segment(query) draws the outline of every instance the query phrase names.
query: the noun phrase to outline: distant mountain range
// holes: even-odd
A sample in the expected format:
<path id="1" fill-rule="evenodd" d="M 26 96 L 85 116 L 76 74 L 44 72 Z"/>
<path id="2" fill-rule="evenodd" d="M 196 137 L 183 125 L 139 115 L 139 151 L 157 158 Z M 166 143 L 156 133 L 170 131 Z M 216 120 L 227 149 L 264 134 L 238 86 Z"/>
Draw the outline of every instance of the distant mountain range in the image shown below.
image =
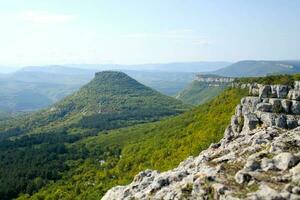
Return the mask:
<path id="1" fill-rule="evenodd" d="M 33 132 L 42 132 L 52 131 L 57 128 L 63 130 L 67 127 L 91 129 L 103 130 L 125 126 L 143 122 L 157 120 L 165 116 L 172 115 L 183 112 L 187 107 L 180 101 L 168 96 L 166 96 L 138 82 L 122 72 L 110 71 L 96 72 L 96 74 L 92 81 L 85 85 L 78 91 L 58 102 L 47 109 L 32 114 L 27 118 L 23 118 L 22 122 L 18 123 L 13 123 L 11 127 L 17 127 L 18 131 L 14 133 L 18 135 Z M 3 131 L 1 137 L 8 131 Z M 7 133 L 11 133 L 10 128 Z"/>
<path id="2" fill-rule="evenodd" d="M 0 107 L 1 115 L 0 120 L 5 119 L 7 114 L 11 113 L 20 112 L 35 111 L 49 106 L 77 90 L 83 85 L 90 81 L 93 77 L 95 72 L 107 69 L 119 69 L 140 82 L 162 93 L 170 96 L 174 96 L 185 89 L 194 79 L 196 74 L 200 72 L 230 77 L 261 76 L 265 76 L 269 74 L 288 74 L 300 72 L 300 61 L 241 61 L 233 64 L 224 62 L 196 62 L 178 63 L 156 64 L 134 65 L 84 65 L 68 65 L 62 66 L 58 65 L 46 66 L 32 66 L 26 67 L 14 73 L 6 74 L 0 74 Z M 196 101 L 192 100 L 194 103 L 202 100 L 195 97 Z M 188 94 L 186 91 L 181 94 Z M 208 93 L 203 93 L 205 97 Z"/>
<path id="3" fill-rule="evenodd" d="M 211 72 L 214 74 L 230 77 L 254 77 L 270 75 L 275 74 L 287 74 L 300 73 L 300 61 L 262 61 L 264 60 L 258 61 L 254 61 L 250 60 L 252 61 L 241 61 L 233 64 L 221 69 Z"/>
<path id="4" fill-rule="evenodd" d="M 233 63 L 220 61 L 214 62 L 210 62 L 200 61 L 198 62 L 182 62 L 164 63 L 142 64 L 121 65 L 119 64 L 80 64 L 66 65 L 64 66 L 72 67 L 88 69 L 107 70 L 117 70 L 121 71 L 126 70 L 150 71 L 171 72 L 205 72 L 217 70 L 232 64 Z"/>
<path id="5" fill-rule="evenodd" d="M 92 69 L 84 69 L 61 66 L 37 66 L 33 67 L 26 67 L 14 73 L 0 75 L 0 111 L 6 111 L 4 113 L 33 111 L 47 107 L 77 90 L 83 85 L 90 81 L 98 70 Z M 174 95 L 184 88 L 188 84 L 193 80 L 195 73 L 181 72 L 169 72 L 145 71 L 123 70 L 124 72 L 140 82 L 165 94 L 170 95 Z"/>

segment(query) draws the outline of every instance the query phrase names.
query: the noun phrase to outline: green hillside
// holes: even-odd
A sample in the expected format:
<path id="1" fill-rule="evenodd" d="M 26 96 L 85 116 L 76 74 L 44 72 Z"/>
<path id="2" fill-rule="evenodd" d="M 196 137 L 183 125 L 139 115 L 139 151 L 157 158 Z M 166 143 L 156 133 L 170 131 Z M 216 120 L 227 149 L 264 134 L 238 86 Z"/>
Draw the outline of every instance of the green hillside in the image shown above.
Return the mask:
<path id="1" fill-rule="evenodd" d="M 190 85 L 176 96 L 176 98 L 182 101 L 187 104 L 198 105 L 202 104 L 213 98 L 219 94 L 227 87 L 228 87 L 228 83 L 223 83 L 213 84 L 206 82 L 199 82 L 201 81 L 194 80 Z"/>
<path id="2" fill-rule="evenodd" d="M 97 73 L 92 81 L 84 86 L 77 92 L 65 98 L 48 109 L 19 119 L 17 124 L 15 120 L 0 125 L 0 138 L 5 136 L 9 137 L 14 136 L 31 133 L 39 133 L 60 132 L 92 134 L 100 130 L 112 129 L 144 122 L 154 121 L 166 116 L 173 115 L 182 112 L 189 107 L 182 104 L 182 102 L 173 98 L 161 94 L 143 85 L 121 72 L 106 71 Z"/>
<path id="3" fill-rule="evenodd" d="M 299 73 L 300 71 L 300 61 L 242 61 L 235 63 L 224 68 L 218 70 L 212 73 L 218 75 L 232 77 L 256 77 L 269 75 L 274 74 L 288 74 Z"/>
<path id="4" fill-rule="evenodd" d="M 97 73 L 92 81 L 83 87 L 77 92 L 67 97 L 50 108 L 30 115 L 16 117 L 11 120 L 0 122 L 0 195 L 1 199 L 10 199 L 16 197 L 22 192 L 26 192 L 30 194 L 51 181 L 60 180 L 63 174 L 67 172 L 71 167 L 67 161 L 85 159 L 91 156 L 83 149 L 69 149 L 69 145 L 86 138 L 96 135 L 101 131 L 133 125 L 140 123 L 151 122 L 158 120 L 164 117 L 181 113 L 190 107 L 184 105 L 181 101 L 161 94 L 143 85 L 121 72 L 106 71 Z M 109 149 L 101 153 L 110 153 Z"/>
<path id="5" fill-rule="evenodd" d="M 108 189 L 117 184 L 125 184 L 130 182 L 135 174 L 142 170 L 149 168 L 161 170 L 165 170 L 173 168 L 190 155 L 196 155 L 201 151 L 209 146 L 213 142 L 217 142 L 223 135 L 225 128 L 228 124 L 235 107 L 246 92 L 238 89 L 229 89 L 213 100 L 181 115 L 175 117 L 171 117 L 158 122 L 143 124 L 110 131 L 102 132 L 96 136 L 76 141 L 78 142 L 69 141 L 62 146 L 56 155 L 56 159 L 49 162 L 53 164 L 51 172 L 57 172 L 57 177 L 54 182 L 35 177 L 32 182 L 31 187 L 24 190 L 27 194 L 21 195 L 20 199 L 100 199 Z M 63 166 L 57 164 L 63 160 Z M 20 145 L 25 143 L 20 141 Z M 56 145 L 61 143 L 56 141 Z M 29 195 L 34 192 L 33 196 Z"/>

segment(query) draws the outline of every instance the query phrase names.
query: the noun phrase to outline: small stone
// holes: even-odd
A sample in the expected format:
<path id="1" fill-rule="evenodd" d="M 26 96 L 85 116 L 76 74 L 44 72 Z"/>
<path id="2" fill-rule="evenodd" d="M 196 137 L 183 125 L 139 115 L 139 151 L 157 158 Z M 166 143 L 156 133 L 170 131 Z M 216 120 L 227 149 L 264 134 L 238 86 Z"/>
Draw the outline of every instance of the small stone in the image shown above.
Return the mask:
<path id="1" fill-rule="evenodd" d="M 261 167 L 259 162 L 255 159 L 248 159 L 244 167 L 245 170 L 248 171 L 255 171 Z"/>
<path id="2" fill-rule="evenodd" d="M 248 183 L 251 179 L 252 178 L 251 175 L 246 172 L 245 172 L 241 170 L 237 172 L 235 176 L 235 181 L 240 184 Z"/>
<path id="3" fill-rule="evenodd" d="M 295 186 L 294 188 L 293 186 L 292 193 L 296 194 L 300 194 L 300 187 L 299 186 Z"/>
<path id="4" fill-rule="evenodd" d="M 275 167 L 281 170 L 286 170 L 294 166 L 298 163 L 299 159 L 299 158 L 288 152 L 283 152 L 285 153 L 281 153 L 274 157 L 274 161 Z"/>
<path id="5" fill-rule="evenodd" d="M 218 183 L 214 183 L 213 185 L 212 183 L 212 187 L 215 192 L 219 195 L 223 195 L 227 189 L 227 187 L 222 184 Z"/>

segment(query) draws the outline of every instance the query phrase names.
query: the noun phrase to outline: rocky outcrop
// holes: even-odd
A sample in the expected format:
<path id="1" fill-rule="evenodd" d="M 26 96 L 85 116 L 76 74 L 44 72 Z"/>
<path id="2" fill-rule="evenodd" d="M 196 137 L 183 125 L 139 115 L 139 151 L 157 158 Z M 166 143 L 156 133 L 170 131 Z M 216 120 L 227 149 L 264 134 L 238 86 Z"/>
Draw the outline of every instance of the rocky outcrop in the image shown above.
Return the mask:
<path id="1" fill-rule="evenodd" d="M 300 128 L 299 124 L 300 116 L 300 103 L 298 97 L 298 93 L 300 90 L 300 83 L 296 82 L 293 88 L 282 85 L 261 85 L 257 84 L 247 85 L 252 96 L 244 97 L 236 108 L 235 114 L 225 132 L 223 138 L 219 143 L 213 144 L 206 150 L 202 152 L 196 157 L 190 157 L 181 163 L 177 168 L 163 173 L 153 170 L 147 170 L 138 174 L 134 179 L 132 183 L 126 186 L 117 186 L 108 191 L 102 200 L 158 199 L 230 199 L 234 200 L 243 199 L 255 200 L 266 199 L 275 200 L 280 199 L 300 199 Z"/>
<path id="2" fill-rule="evenodd" d="M 201 82 L 218 83 L 230 83 L 234 81 L 235 79 L 231 77 L 226 77 L 214 75 L 209 75 L 200 74 L 196 75 L 196 80 Z"/>

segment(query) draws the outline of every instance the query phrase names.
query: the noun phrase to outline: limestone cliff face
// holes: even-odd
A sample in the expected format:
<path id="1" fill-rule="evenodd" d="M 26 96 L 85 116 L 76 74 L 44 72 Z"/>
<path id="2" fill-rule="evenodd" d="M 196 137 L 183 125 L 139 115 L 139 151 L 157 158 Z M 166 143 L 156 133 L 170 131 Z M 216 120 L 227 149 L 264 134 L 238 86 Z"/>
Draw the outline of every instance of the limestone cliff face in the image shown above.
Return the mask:
<path id="1" fill-rule="evenodd" d="M 201 82 L 216 83 L 230 83 L 234 81 L 236 79 L 229 77 L 225 77 L 213 75 L 196 75 L 196 80 Z"/>
<path id="2" fill-rule="evenodd" d="M 224 134 L 224 138 L 218 144 L 213 144 L 206 150 L 202 152 L 196 157 L 190 157 L 181 163 L 177 168 L 163 173 L 153 170 L 147 170 L 138 174 L 134 179 L 132 183 L 126 186 L 117 186 L 108 191 L 102 200 L 124 199 L 128 200 L 135 199 L 166 199 L 258 199 L 300 199 L 300 86 L 299 82 L 295 82 L 294 88 L 282 85 L 263 85 L 253 84 L 243 85 L 240 87 L 249 87 L 250 96 L 246 97 L 241 100 L 241 104 L 237 106 L 235 114 L 232 118 L 231 122 Z"/>

